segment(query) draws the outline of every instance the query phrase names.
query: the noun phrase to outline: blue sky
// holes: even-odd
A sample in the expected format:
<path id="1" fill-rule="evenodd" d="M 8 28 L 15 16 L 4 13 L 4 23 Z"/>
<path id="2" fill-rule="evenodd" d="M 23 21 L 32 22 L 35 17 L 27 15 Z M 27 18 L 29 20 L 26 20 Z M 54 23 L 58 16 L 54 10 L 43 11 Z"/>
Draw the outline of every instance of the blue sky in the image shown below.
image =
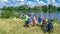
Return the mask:
<path id="1" fill-rule="evenodd" d="M 41 6 L 45 5 L 52 4 L 56 6 L 60 6 L 60 0 L 0 0 L 0 8 L 4 6 L 16 6 L 23 5 L 23 4 L 27 5 L 31 7 L 34 7 L 36 5 L 40 5 Z"/>

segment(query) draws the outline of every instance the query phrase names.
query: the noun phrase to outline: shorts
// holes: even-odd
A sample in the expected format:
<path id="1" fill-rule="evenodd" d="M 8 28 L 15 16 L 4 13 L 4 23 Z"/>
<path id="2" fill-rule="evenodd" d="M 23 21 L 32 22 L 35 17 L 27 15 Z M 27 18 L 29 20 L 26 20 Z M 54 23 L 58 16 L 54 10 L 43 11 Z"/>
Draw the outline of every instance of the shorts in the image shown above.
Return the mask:
<path id="1" fill-rule="evenodd" d="M 36 22 L 33 22 L 33 24 L 36 24 Z"/>
<path id="2" fill-rule="evenodd" d="M 25 20 L 25 24 L 28 24 L 30 22 L 26 21 Z"/>
<path id="3" fill-rule="evenodd" d="M 39 22 L 40 25 L 42 25 L 42 22 Z"/>

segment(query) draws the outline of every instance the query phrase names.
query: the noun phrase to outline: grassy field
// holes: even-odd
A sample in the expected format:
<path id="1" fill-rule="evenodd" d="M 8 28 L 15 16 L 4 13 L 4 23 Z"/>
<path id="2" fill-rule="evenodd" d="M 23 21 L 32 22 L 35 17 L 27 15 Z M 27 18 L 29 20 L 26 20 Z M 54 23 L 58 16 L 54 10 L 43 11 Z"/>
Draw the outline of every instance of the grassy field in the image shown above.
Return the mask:
<path id="1" fill-rule="evenodd" d="M 29 28 L 23 26 L 24 24 L 24 19 L 17 19 L 19 18 L 15 19 L 16 18 L 12 19 L 1 19 L 0 17 L 0 34 L 50 34 L 48 32 L 44 33 L 41 29 L 41 27 L 37 26 Z M 50 33 L 53 34 L 60 34 L 60 24 L 56 22 L 55 24 L 54 22 L 54 31 Z"/>

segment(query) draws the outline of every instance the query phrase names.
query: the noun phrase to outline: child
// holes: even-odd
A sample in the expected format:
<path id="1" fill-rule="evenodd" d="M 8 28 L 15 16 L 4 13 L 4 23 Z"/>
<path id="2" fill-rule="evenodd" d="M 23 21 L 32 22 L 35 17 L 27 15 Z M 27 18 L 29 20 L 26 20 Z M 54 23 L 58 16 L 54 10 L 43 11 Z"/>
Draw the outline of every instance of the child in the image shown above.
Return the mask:
<path id="1" fill-rule="evenodd" d="M 28 20 L 29 16 L 27 15 L 25 15 L 25 25 L 28 26 Z"/>
<path id="2" fill-rule="evenodd" d="M 34 14 L 33 20 L 33 24 L 35 27 L 36 23 L 36 16 Z"/>
<path id="3" fill-rule="evenodd" d="M 31 20 L 31 15 L 29 15 L 28 22 L 28 27 L 31 27 L 31 23 L 32 19 Z"/>
<path id="4" fill-rule="evenodd" d="M 42 21 L 41 14 L 38 18 L 38 19 L 39 24 L 38 22 L 39 26 L 42 25 Z"/>
<path id="5" fill-rule="evenodd" d="M 43 20 L 42 27 L 43 31 L 45 32 L 43 33 L 47 32 L 48 28 L 47 25 L 46 20 Z"/>

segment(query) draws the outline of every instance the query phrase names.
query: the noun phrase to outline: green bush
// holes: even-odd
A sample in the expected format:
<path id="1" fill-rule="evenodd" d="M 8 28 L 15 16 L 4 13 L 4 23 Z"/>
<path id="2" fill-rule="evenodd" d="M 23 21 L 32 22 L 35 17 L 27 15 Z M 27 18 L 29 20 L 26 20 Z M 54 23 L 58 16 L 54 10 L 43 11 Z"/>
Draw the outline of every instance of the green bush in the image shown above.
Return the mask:
<path id="1" fill-rule="evenodd" d="M 2 14 L 2 18 L 9 18 L 11 14 L 10 11 L 4 11 Z"/>
<path id="2" fill-rule="evenodd" d="M 12 11 L 4 11 L 2 14 L 2 18 L 11 18 L 9 17 L 13 18 L 14 17 L 19 18 L 19 14 L 14 14 L 14 12 Z"/>

